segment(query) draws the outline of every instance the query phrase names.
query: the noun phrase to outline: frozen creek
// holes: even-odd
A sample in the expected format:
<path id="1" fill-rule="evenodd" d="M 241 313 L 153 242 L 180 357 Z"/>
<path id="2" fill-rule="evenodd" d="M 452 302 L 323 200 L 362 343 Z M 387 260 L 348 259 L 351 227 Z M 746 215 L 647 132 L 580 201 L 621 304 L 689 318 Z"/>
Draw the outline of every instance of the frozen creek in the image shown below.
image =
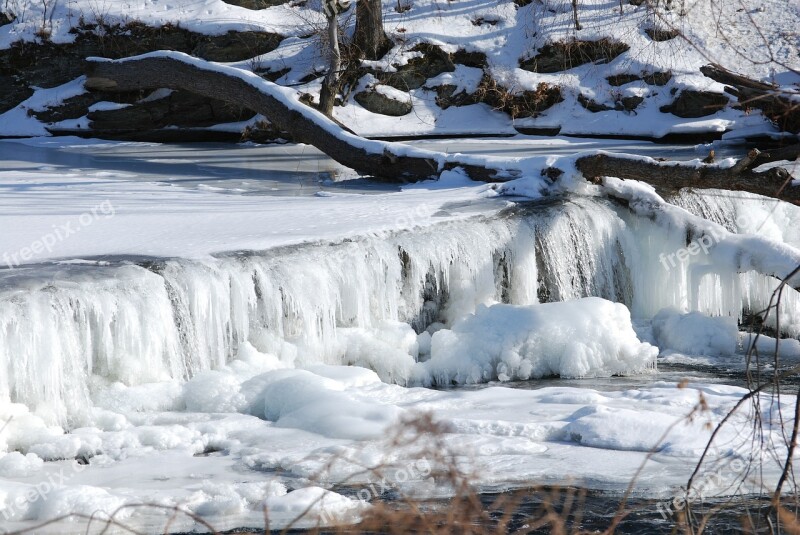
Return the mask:
<path id="1" fill-rule="evenodd" d="M 93 223 L 49 258 L 0 270 L 0 487 L 1 527 L 16 530 L 66 513 L 110 513 L 129 503 L 179 504 L 221 529 L 262 525 L 265 505 L 276 528 L 309 507 L 331 519 L 354 520 L 365 506 L 356 490 L 372 483 L 367 473 L 349 481 L 356 491 L 322 495 L 322 488 L 360 471 L 357 465 L 391 464 L 412 477 L 391 484 L 436 496 L 447 492 L 429 484 L 418 458 L 391 448 L 385 437 L 415 412 L 431 412 L 448 430 L 443 438 L 464 465 L 476 470 L 476 484 L 488 491 L 542 483 L 568 483 L 621 493 L 651 448 L 658 450 L 637 480 L 637 494 L 667 499 L 685 482 L 710 433 L 704 423 L 718 421 L 745 390 L 712 381 L 679 388 L 656 371 L 656 360 L 689 365 L 741 362 L 744 339 L 735 328 L 745 313 L 765 308 L 777 283 L 757 275 L 725 272 L 700 255 L 667 270 L 661 258 L 686 246 L 684 230 L 660 227 L 602 198 L 589 196 L 541 203 L 509 202 L 460 184 L 435 189 L 409 188 L 402 192 L 361 184 L 344 190 L 337 182 L 309 183 L 300 191 L 285 169 L 272 170 L 280 179 L 267 188 L 254 170 L 236 174 L 240 156 L 222 152 L 213 164 L 190 162 L 163 153 L 165 147 L 113 144 L 108 148 L 79 144 L 75 147 L 16 149 L 22 165 L 0 171 L 11 198 L 5 200 L 7 228 L 21 229 L 3 243 L 5 251 L 17 251 L 62 221 L 110 198 L 115 217 Z M 686 195 L 677 203 L 712 220 L 740 222 L 732 231 L 759 231 L 796 246 L 797 212 L 756 199 Z M 722 459 L 748 455 L 749 410 L 742 410 L 714 454 Z M 162 531 L 171 512 L 124 507 L 115 518 L 146 530 Z M 794 292 L 782 300 L 781 331 L 790 337 L 800 335 L 800 303 Z M 42 228 L 29 227 L 20 201 L 40 190 Z M 675 425 L 662 444 L 657 439 L 697 404 L 701 392 L 710 408 L 692 423 Z M 738 474 L 726 471 L 706 493 L 728 494 Z M 554 375 L 580 382 L 538 381 L 534 390 L 502 387 Z M 85 524 L 75 519 L 45 529 L 84 532 Z M 800 358 L 796 341 L 784 341 L 782 358 Z M 172 523 L 173 532 L 200 528 L 183 516 Z M 780 406 L 761 405 L 763 420 L 773 422 Z M 213 233 L 216 252 L 193 245 Z M 164 244 L 151 250 L 139 245 L 167 233 Z M 265 205 L 292 209 L 276 216 L 258 211 Z M 325 171 L 326 161 L 311 157 L 314 177 Z M 646 377 L 629 388 L 612 376 Z M 259 243 L 265 224 L 281 238 Z M 289 166 L 309 165 L 290 147 Z M 333 455 L 347 460 L 318 476 Z M 295 243 L 281 243 L 287 227 L 296 229 Z M 517 140 L 496 150 L 530 150 Z M 773 443 L 780 443 L 781 429 L 766 430 Z M 766 464 L 765 478 L 776 478 L 777 465 Z M 172 226 L 185 209 L 186 228 Z M 489 383 L 489 388 L 439 388 Z M 789 415 L 794 401 L 785 397 L 782 409 Z M 217 229 L 237 226 L 235 236 Z M 200 203 L 196 214 L 185 203 Z"/>

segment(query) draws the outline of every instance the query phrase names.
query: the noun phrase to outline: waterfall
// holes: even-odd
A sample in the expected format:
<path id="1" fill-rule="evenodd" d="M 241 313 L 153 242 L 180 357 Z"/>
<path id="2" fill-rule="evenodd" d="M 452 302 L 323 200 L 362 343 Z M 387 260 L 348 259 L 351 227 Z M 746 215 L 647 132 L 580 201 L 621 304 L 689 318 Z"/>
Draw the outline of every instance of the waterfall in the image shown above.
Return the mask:
<path id="1" fill-rule="evenodd" d="M 731 273 L 699 256 L 668 270 L 659 258 L 686 245 L 685 229 L 661 227 L 603 199 L 590 197 L 518 206 L 497 218 L 477 218 L 392 234 L 363 236 L 334 243 L 316 243 L 264 251 L 231 253 L 204 260 L 174 259 L 117 263 L 106 266 L 51 266 L 0 273 L 0 400 L 24 404 L 52 423 L 79 426 L 91 404 L 94 387 L 116 381 L 129 385 L 169 380 L 183 381 L 201 371 L 220 367 L 247 350 L 270 354 L 287 367 L 313 363 L 356 364 L 375 369 L 385 381 L 406 382 L 402 362 L 412 362 L 425 352 L 426 332 L 471 314 L 478 305 L 499 302 L 522 304 L 597 296 L 627 304 L 634 317 L 650 317 L 666 306 L 736 317 L 765 305 L 776 283 L 760 275 Z M 794 291 L 784 299 L 782 325 L 791 335 L 800 332 L 800 304 Z M 730 206 L 688 199 L 697 210 L 731 210 Z"/>

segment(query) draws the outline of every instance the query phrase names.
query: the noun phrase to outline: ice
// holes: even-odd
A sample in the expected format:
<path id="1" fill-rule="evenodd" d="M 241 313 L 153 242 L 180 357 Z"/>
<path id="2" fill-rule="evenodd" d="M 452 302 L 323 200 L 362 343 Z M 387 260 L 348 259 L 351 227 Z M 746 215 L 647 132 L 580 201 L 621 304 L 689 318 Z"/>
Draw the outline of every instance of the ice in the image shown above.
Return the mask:
<path id="1" fill-rule="evenodd" d="M 317 487 L 309 487 L 293 491 L 286 495 L 269 499 L 265 504 L 268 512 L 296 517 L 308 510 L 311 518 L 319 517 L 323 526 L 333 521 L 347 521 L 352 522 L 359 518 L 359 514 L 367 509 L 367 505 L 362 502 L 345 497 L 331 491 Z"/>
<path id="2" fill-rule="evenodd" d="M 28 477 L 40 471 L 43 465 L 43 460 L 32 452 L 24 455 L 17 451 L 13 451 L 1 457 L 0 458 L 0 476 L 8 478 L 13 478 Z"/>
<path id="3" fill-rule="evenodd" d="M 421 365 L 430 378 L 424 381 L 435 384 L 478 383 L 498 378 L 502 381 L 530 379 L 553 375 L 570 378 L 636 374 L 653 371 L 658 349 L 639 341 L 631 325 L 628 309 L 624 305 L 590 297 L 572 301 L 528 306 L 498 305 L 478 308 L 475 314 L 454 324 L 452 328 L 440 330 L 433 335 L 430 360 Z"/>
<path id="4" fill-rule="evenodd" d="M 674 444 L 684 452 L 687 447 L 686 439 L 691 437 L 689 444 L 702 451 L 712 431 L 704 428 L 702 423 L 681 422 L 682 418 L 666 419 L 660 414 L 643 410 L 612 409 L 601 406 L 591 406 L 580 410 L 572 415 L 573 420 L 562 429 L 566 439 L 594 448 L 648 452 L 667 450 Z"/>
<path id="5" fill-rule="evenodd" d="M 763 334 L 745 333 L 739 333 L 739 345 L 745 354 L 752 353 L 754 357 L 766 357 L 768 358 L 777 356 L 781 359 L 789 358 L 793 360 L 800 360 L 800 341 L 792 338 L 784 339 L 777 339 Z"/>
<path id="6" fill-rule="evenodd" d="M 274 421 L 277 426 L 301 429 L 334 438 L 364 439 L 381 437 L 390 425 L 397 423 L 401 414 L 397 408 L 392 406 L 355 400 L 344 390 L 341 382 L 319 376 L 304 370 L 275 371 L 256 377 L 241 387 L 247 392 L 256 392 L 254 399 L 248 399 L 249 413 Z M 374 383 L 380 383 L 378 377 L 374 374 Z"/>
<path id="7" fill-rule="evenodd" d="M 113 495 L 104 489 L 88 486 L 72 486 L 64 488 L 55 488 L 31 503 L 27 515 L 31 518 L 39 518 L 43 519 L 56 518 L 71 514 L 80 514 L 89 517 L 93 516 L 99 519 L 108 518 L 112 515 L 118 520 L 123 521 L 131 515 L 132 510 L 121 507 L 128 501 L 118 496 Z"/>
<path id="8" fill-rule="evenodd" d="M 735 319 L 730 317 L 710 317 L 698 312 L 683 314 L 674 309 L 664 309 L 653 318 L 652 327 L 656 342 L 662 350 L 668 349 L 692 355 L 715 355 L 720 356 L 731 355 L 736 352 L 738 339 L 738 329 Z"/>
<path id="9" fill-rule="evenodd" d="M 316 365 L 306 370 L 274 370 L 246 378 L 252 370 L 229 370 L 223 383 L 249 401 L 234 412 L 216 412 L 227 405 L 207 407 L 214 413 L 121 408 L 117 414 L 129 423 L 116 429 L 85 428 L 48 435 L 47 444 L 62 438 L 77 440 L 85 466 L 74 459 L 41 463 L 24 446 L 0 459 L 0 466 L 15 466 L 6 472 L 0 505 L 9 525 L 21 527 L 65 511 L 110 511 L 124 504 L 154 503 L 169 507 L 178 504 L 220 528 L 263 527 L 263 506 L 267 507 L 272 527 L 285 526 L 311 505 L 311 513 L 303 526 L 339 520 L 354 522 L 367 506 L 357 498 L 324 490 L 330 483 L 345 480 L 358 491 L 381 485 L 422 496 L 435 491 L 426 480 L 433 462 L 417 449 L 399 449 L 392 441 L 398 419 L 427 411 L 446 429 L 442 442 L 462 459 L 479 488 L 492 489 L 526 484 L 532 480 L 564 484 L 580 473 L 590 488 L 623 490 L 647 454 L 653 457 L 637 478 L 636 492 L 667 492 L 685 482 L 709 428 L 747 391 L 725 386 L 657 384 L 640 389 L 603 392 L 587 388 L 549 386 L 534 391 L 495 387 L 471 391 L 409 388 L 383 383 L 373 371 L 355 367 Z M 712 458 L 746 452 L 749 444 L 750 407 L 733 416 Z M 126 524 L 160 532 L 172 513 L 154 514 L 141 507 L 126 508 Z M 33 501 L 23 498 L 39 482 L 60 481 L 58 488 Z M 364 466 L 394 466 L 377 480 Z M 776 404 L 766 403 L 761 410 L 766 422 L 776 417 Z M 703 395 L 708 410 L 696 413 L 692 422 L 686 419 Z M 213 374 L 200 374 L 195 389 L 216 381 Z M 190 520 L 181 515 L 173 529 L 192 530 Z M 773 427 L 767 440 L 778 442 L 781 430 Z M 401 470 L 413 475 L 398 482 L 391 478 Z M 788 412 L 794 401 L 786 397 L 780 407 Z M 775 478 L 779 472 L 767 468 L 766 477 Z M 105 412 L 98 417 L 107 423 L 111 419 Z M 64 533 L 63 524 L 51 533 Z"/>
<path id="10" fill-rule="evenodd" d="M 435 340 L 454 339 L 459 321 L 476 313 L 479 307 L 502 303 L 523 306 L 595 296 L 626 305 L 632 318 L 648 320 L 666 307 L 737 319 L 766 307 L 778 282 L 753 273 L 736 274 L 724 257 L 700 254 L 673 267 L 658 260 L 686 246 L 683 228 L 653 222 L 596 197 L 576 197 L 570 201 L 523 208 L 507 219 L 475 217 L 405 231 L 369 233 L 339 241 L 240 254 L 218 254 L 210 258 L 111 262 L 106 265 L 73 264 L 4 271 L 0 323 L 0 394 L 8 401 L 24 404 L 49 424 L 76 428 L 92 420 L 92 406 L 110 410 L 227 410 L 240 404 L 228 373 L 245 380 L 271 370 L 326 364 L 349 364 L 372 368 L 382 380 L 403 385 L 417 380 L 432 381 L 433 363 L 453 361 L 455 352 L 421 367 L 415 361 L 427 359 L 443 345 Z M 622 374 L 633 361 L 613 366 L 608 355 L 598 359 L 601 349 L 579 349 L 574 364 L 533 361 L 521 346 L 504 355 L 487 352 L 469 372 L 452 363 L 436 369 L 442 380 L 481 381 L 491 378 L 533 377 L 552 374 L 573 376 Z M 781 328 L 786 335 L 800 332 L 800 302 L 796 291 L 787 289 L 781 301 Z M 462 188 L 427 190 L 444 198 L 463 199 Z M 478 314 L 501 314 L 491 308 Z"/>

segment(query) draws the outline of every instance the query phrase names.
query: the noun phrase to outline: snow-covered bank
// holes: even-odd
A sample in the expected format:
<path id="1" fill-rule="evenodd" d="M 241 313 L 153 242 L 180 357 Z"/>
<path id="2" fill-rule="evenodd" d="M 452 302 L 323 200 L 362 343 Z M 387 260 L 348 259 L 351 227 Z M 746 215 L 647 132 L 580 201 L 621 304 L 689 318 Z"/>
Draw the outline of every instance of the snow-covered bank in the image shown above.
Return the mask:
<path id="1" fill-rule="evenodd" d="M 467 6 L 428 0 L 417 0 L 403 5 L 384 2 L 384 27 L 394 46 L 382 59 L 362 63 L 341 104 L 335 108 L 335 117 L 363 136 L 395 136 L 517 133 L 526 129 L 555 129 L 568 134 L 638 135 L 657 138 L 669 134 L 728 133 L 734 137 L 777 134 L 774 124 L 724 92 L 724 86 L 700 74 L 700 67 L 712 62 L 776 84 L 796 95 L 799 64 L 794 33 L 800 17 L 800 7 L 782 0 L 748 0 L 738 5 L 699 0 L 675 9 L 602 0 L 586 0 L 579 6 L 580 30 L 575 29 L 570 1 L 558 0 L 538 2 L 478 1 Z M 227 32 L 268 32 L 278 40 L 263 53 L 240 51 L 232 65 L 262 75 L 304 93 L 316 95 L 328 63 L 320 36 L 325 25 L 319 2 L 289 2 L 259 10 L 246 9 L 217 0 L 157 5 L 150 0 L 126 4 L 112 3 L 99 8 L 93 0 L 72 0 L 69 4 L 10 0 L 3 8 L 11 22 L 0 26 L 0 56 L 12 48 L 29 50 L 44 42 L 43 51 L 52 46 L 76 54 L 71 63 L 83 61 L 80 44 L 94 43 L 92 50 L 107 51 L 103 39 L 123 41 L 146 27 L 177 33 L 175 40 L 132 46 L 126 55 L 174 47 L 186 40 L 183 31 L 195 32 L 194 42 L 206 36 L 224 37 Z M 135 102 L 105 102 L 114 96 L 83 94 L 79 69 L 64 78 L 49 76 L 43 81 L 34 68 L 24 68 L 8 81 L 15 107 L 0 116 L 0 135 L 44 135 L 48 131 L 85 131 L 94 127 L 126 131 L 126 124 L 115 124 L 113 113 L 102 121 L 101 114 L 168 97 L 155 93 Z M 183 123 L 186 113 L 169 117 L 166 124 L 150 121 L 146 112 L 138 115 L 150 131 L 204 128 L 211 114 L 196 125 Z M 617 52 L 600 51 L 595 60 L 559 55 L 558 46 L 585 42 Z M 374 94 L 393 102 L 410 103 L 404 116 L 390 116 L 361 97 Z M 89 102 L 80 113 L 70 106 L 52 115 L 30 116 L 77 96 Z M 249 113 L 244 120 L 230 117 L 222 128 L 235 131 L 254 127 L 260 118 Z M 352 8 L 342 18 L 345 42 L 351 40 L 355 19 Z M 538 102 L 540 88 L 556 92 L 558 97 Z M 542 55 L 558 68 L 538 68 L 536 58 Z M 203 51 L 187 44 L 183 51 L 203 55 Z"/>

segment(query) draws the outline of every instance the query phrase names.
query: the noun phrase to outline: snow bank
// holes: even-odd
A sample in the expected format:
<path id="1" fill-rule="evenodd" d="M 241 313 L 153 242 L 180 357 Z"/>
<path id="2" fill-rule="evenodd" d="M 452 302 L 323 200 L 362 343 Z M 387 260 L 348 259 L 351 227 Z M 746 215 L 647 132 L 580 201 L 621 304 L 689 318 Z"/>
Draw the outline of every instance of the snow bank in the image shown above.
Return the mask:
<path id="1" fill-rule="evenodd" d="M 242 385 L 242 390 L 249 399 L 249 413 L 275 422 L 277 426 L 305 430 L 333 438 L 364 439 L 381 437 L 387 427 L 397 422 L 403 411 L 394 406 L 355 399 L 346 392 L 342 382 L 320 376 L 305 370 L 280 370 L 259 376 Z M 373 383 L 379 384 L 380 380 L 376 374 L 370 373 Z"/>
<path id="2" fill-rule="evenodd" d="M 439 384 L 462 383 L 477 383 L 496 378 L 502 381 L 527 379 L 555 375 L 567 378 L 638 374 L 653 370 L 658 350 L 649 344 L 640 342 L 632 327 L 629 313 L 625 305 L 591 297 L 573 301 L 528 306 L 498 305 L 479 307 L 476 313 L 458 322 L 450 329 L 443 329 L 433 334 L 430 360 L 419 367 L 424 371 L 423 382 Z"/>
<path id="3" fill-rule="evenodd" d="M 699 312 L 692 312 L 684 314 L 675 309 L 668 308 L 661 311 L 654 317 L 652 322 L 653 334 L 658 345 L 662 350 L 669 349 L 692 355 L 731 355 L 737 351 L 738 331 L 736 320 L 730 317 L 709 317 Z"/>
<path id="4" fill-rule="evenodd" d="M 582 445 L 594 448 L 619 451 L 637 451 L 644 452 L 657 451 L 670 455 L 681 455 L 686 456 L 699 455 L 704 450 L 710 434 L 704 418 L 690 419 L 684 415 L 666 416 L 662 413 L 648 410 L 631 410 L 623 408 L 611 408 L 602 406 L 586 406 L 572 415 L 573 420 L 563 428 L 564 438 Z M 723 430 L 720 442 L 732 440 L 728 430 Z"/>

